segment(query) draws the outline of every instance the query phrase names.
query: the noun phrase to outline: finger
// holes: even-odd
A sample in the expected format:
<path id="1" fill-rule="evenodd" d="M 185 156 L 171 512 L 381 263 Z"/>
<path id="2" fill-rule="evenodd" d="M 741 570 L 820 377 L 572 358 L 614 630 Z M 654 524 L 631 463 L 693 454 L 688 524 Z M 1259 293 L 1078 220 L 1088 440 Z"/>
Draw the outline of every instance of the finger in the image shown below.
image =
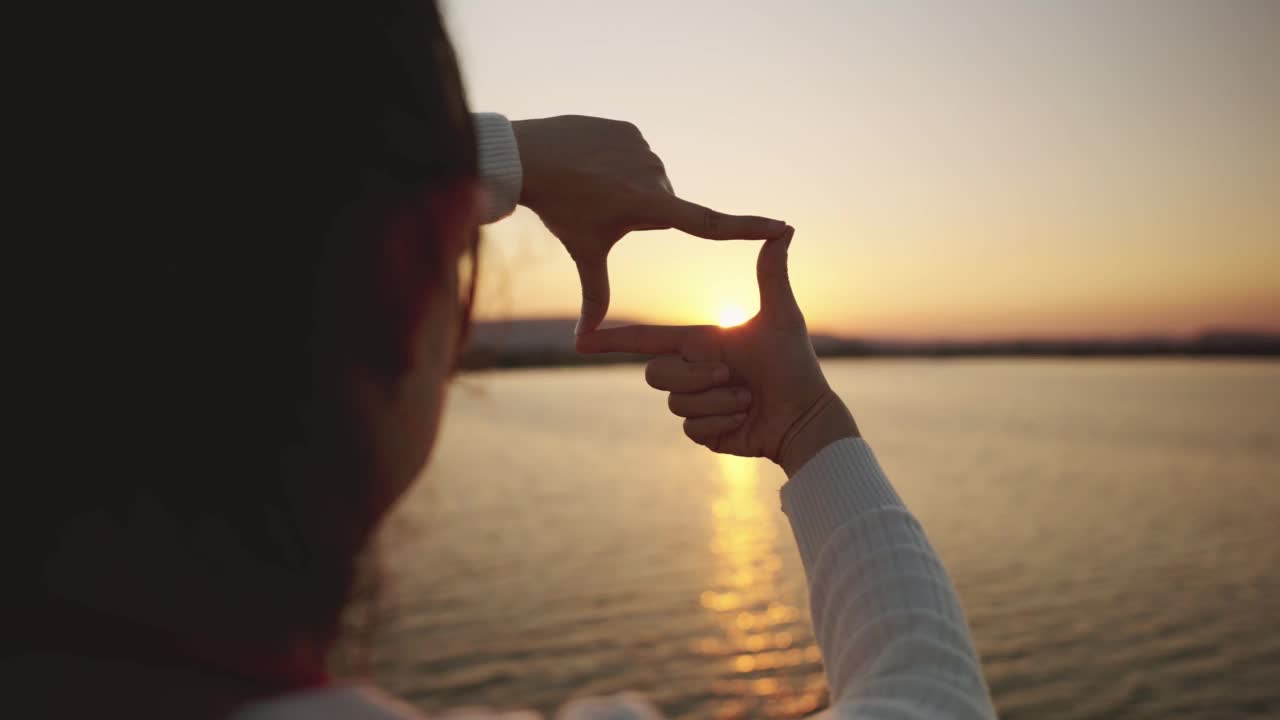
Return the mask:
<path id="1" fill-rule="evenodd" d="M 784 222 L 756 216 L 739 216 L 723 214 L 666 193 L 653 193 L 649 202 L 643 208 L 643 217 L 638 219 L 643 226 L 656 224 L 677 229 L 692 235 L 709 239 L 768 239 L 780 236 L 787 226 Z"/>
<path id="2" fill-rule="evenodd" d="M 729 368 L 722 363 L 714 361 L 691 362 L 678 355 L 662 355 L 649 361 L 646 367 L 646 382 L 655 389 L 681 393 L 697 392 L 718 386 L 728 381 L 731 374 Z"/>
<path id="3" fill-rule="evenodd" d="M 762 247 L 758 257 L 757 274 L 760 296 L 761 314 L 786 317 L 792 314 L 799 316 L 800 312 L 790 284 L 787 263 L 787 251 L 795 230 L 789 228 L 781 238 L 769 240 Z"/>
<path id="4" fill-rule="evenodd" d="M 669 410 L 675 415 L 687 418 L 696 418 L 712 416 L 730 416 L 736 413 L 745 411 L 750 406 L 751 394 L 746 387 L 719 387 L 704 391 L 693 393 L 684 393 L 674 392 L 669 395 L 668 402 Z"/>
<path id="5" fill-rule="evenodd" d="M 633 325 L 590 332 L 577 337 L 576 347 L 579 353 L 589 353 L 625 352 L 645 354 L 666 354 L 679 353 L 686 340 L 692 333 L 706 330 L 712 326 L 667 326 Z"/>
<path id="6" fill-rule="evenodd" d="M 734 430 L 741 426 L 746 419 L 746 413 L 737 413 L 732 415 L 707 417 L 689 418 L 684 421 L 683 426 L 686 436 L 697 443 L 709 446 L 716 442 L 721 435 Z"/>
<path id="7" fill-rule="evenodd" d="M 610 291 L 606 256 L 602 255 L 597 258 L 575 259 L 580 280 L 582 292 L 582 300 L 579 320 L 575 328 L 575 335 L 581 335 L 596 329 L 607 314 L 610 298 Z"/>

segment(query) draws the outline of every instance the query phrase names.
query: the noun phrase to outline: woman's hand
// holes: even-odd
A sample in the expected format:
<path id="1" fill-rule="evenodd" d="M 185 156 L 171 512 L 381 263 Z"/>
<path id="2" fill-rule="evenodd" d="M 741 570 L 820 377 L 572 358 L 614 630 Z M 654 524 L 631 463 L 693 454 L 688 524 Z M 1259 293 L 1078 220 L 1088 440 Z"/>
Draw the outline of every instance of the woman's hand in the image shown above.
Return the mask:
<path id="1" fill-rule="evenodd" d="M 805 321 L 792 293 L 787 272 L 787 249 L 794 231 L 790 227 L 781 238 L 767 241 L 760 251 L 757 268 L 762 310 L 752 319 L 737 327 L 695 326 L 684 327 L 632 326 L 597 331 L 578 337 L 577 348 L 583 353 L 620 352 L 660 354 L 647 365 L 646 378 L 652 387 L 670 392 L 669 407 L 674 414 L 685 418 L 684 431 L 691 439 L 715 451 L 734 455 L 767 457 L 779 463 L 790 476 L 822 448 L 840 438 L 859 435 L 851 414 L 825 381 L 808 336 Z"/>
<path id="2" fill-rule="evenodd" d="M 523 183 L 520 203 L 532 209 L 563 244 L 578 267 L 583 296 L 578 334 L 595 329 L 606 315 L 610 297 L 607 256 L 613 245 L 631 231 L 672 228 L 700 237 L 711 239 L 766 239 L 780 236 L 786 224 L 760 217 L 726 215 L 676 197 L 662 162 L 632 123 L 585 116 L 561 116 L 512 122 L 523 169 Z"/>

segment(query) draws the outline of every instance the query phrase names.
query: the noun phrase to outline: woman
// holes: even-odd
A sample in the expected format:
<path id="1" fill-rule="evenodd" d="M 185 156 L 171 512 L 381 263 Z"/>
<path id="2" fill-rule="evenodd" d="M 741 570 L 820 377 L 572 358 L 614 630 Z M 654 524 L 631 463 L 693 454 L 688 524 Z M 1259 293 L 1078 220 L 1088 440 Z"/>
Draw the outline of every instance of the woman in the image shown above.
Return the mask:
<path id="1" fill-rule="evenodd" d="M 356 3 L 302 16 L 235 18 L 217 33 L 219 54 L 187 37 L 164 56 L 181 82 L 157 83 L 157 75 L 112 73 L 117 91 L 131 100 L 109 148 L 127 148 L 130 167 L 151 179 L 144 193 L 102 182 L 104 227 L 129 228 L 106 242 L 78 236 L 51 250 L 44 267 L 60 268 L 41 347 L 45 413 L 31 416 L 29 449 L 39 458 L 22 511 L 33 526 L 11 550 L 36 559 L 33 582 L 16 589 L 20 608 L 4 617 L 14 653 L 4 671 L 7 705 L 38 717 L 411 718 L 414 711 L 371 688 L 333 680 L 324 664 L 352 587 L 357 557 L 381 519 L 423 468 L 433 444 L 449 379 L 466 334 L 478 222 L 491 214 L 479 190 L 474 132 L 447 40 L 430 3 Z M 741 328 L 624 328 L 580 334 L 580 352 L 652 352 L 648 382 L 666 391 L 690 438 L 716 451 L 771 458 L 792 477 L 782 491 L 810 582 L 814 620 L 830 678 L 833 714 L 844 717 L 990 717 L 992 711 L 956 595 L 923 534 L 880 472 L 851 416 L 823 379 L 785 275 L 792 231 L 771 232 L 759 255 L 762 313 Z M 606 701 L 568 709 L 568 716 L 643 717 L 644 706 Z M 598 263 L 616 236 L 586 254 Z M 565 241 L 581 268 L 584 250 Z"/>

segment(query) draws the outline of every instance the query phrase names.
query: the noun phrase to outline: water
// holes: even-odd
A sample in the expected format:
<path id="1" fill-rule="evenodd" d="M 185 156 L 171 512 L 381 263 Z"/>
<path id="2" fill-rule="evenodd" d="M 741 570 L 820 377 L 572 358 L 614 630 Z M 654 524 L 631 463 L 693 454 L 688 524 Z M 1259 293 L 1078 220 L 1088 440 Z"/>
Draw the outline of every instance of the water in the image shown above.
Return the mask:
<path id="1" fill-rule="evenodd" d="M 925 526 L 959 588 L 998 709 L 1005 718 L 1280 717 L 1280 363 L 1180 361 L 892 361 L 827 362 L 831 384 L 844 396 L 893 481 Z M 809 628 L 803 574 L 777 496 L 784 475 L 767 462 L 716 456 L 685 440 L 662 395 L 645 387 L 639 366 L 598 369 L 519 371 L 466 377 L 453 392 L 445 432 L 430 469 L 382 534 L 384 588 L 371 668 L 380 681 L 428 711 L 467 704 L 552 710 L 570 696 L 642 690 L 672 717 L 786 717 L 806 714 L 826 704 L 822 666 Z"/>

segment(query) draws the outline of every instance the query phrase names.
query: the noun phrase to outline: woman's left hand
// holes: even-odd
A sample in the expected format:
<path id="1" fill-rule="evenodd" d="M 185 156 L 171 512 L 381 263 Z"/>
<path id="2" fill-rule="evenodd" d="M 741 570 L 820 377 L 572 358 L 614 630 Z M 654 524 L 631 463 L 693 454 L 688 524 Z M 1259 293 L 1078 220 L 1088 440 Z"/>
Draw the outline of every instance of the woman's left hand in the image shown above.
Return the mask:
<path id="1" fill-rule="evenodd" d="M 593 331 L 606 316 L 610 295 L 606 256 L 614 244 L 631 231 L 673 228 L 706 239 L 767 239 L 781 236 L 786 226 L 783 222 L 760 217 L 726 215 L 676 197 L 661 159 L 653 152 L 639 130 L 631 123 L 585 116 L 562 116 L 512 122 L 524 173 L 520 203 L 537 213 L 549 230 L 560 239 L 577 266 L 582 287 L 582 305 L 577 334 Z"/>

